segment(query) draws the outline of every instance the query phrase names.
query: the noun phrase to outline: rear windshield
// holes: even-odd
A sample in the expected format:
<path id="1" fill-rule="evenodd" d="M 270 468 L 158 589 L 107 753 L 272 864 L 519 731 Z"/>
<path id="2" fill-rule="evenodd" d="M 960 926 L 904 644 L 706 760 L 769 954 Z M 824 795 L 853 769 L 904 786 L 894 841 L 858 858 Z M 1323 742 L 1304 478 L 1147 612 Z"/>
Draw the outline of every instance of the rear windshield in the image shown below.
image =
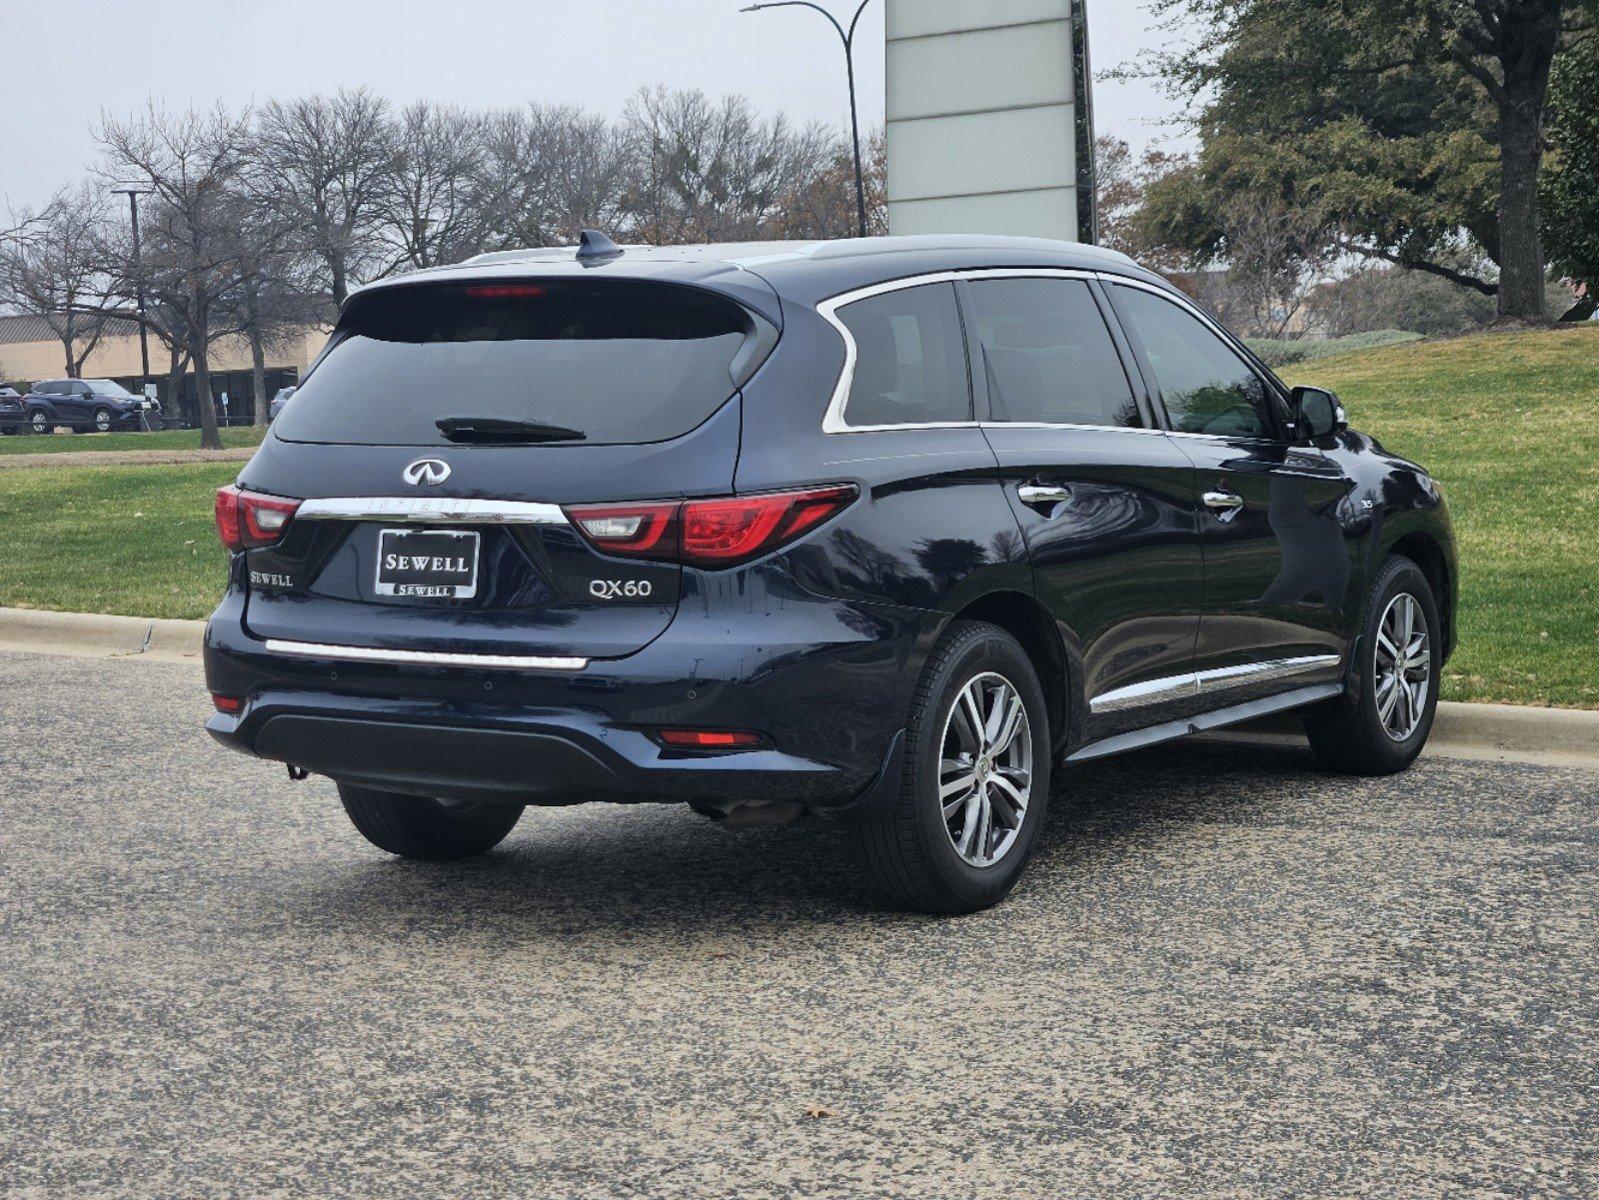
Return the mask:
<path id="1" fill-rule="evenodd" d="M 274 424 L 278 437 L 291 441 L 405 445 L 449 445 L 435 424 L 445 417 L 527 421 L 582 431 L 586 443 L 643 443 L 677 437 L 702 423 L 735 391 L 732 369 L 746 340 L 755 334 L 754 323 L 742 307 L 706 292 L 676 285 L 622 281 L 513 281 L 432 287 L 401 287 L 356 298 L 347 309 L 325 355 Z"/>

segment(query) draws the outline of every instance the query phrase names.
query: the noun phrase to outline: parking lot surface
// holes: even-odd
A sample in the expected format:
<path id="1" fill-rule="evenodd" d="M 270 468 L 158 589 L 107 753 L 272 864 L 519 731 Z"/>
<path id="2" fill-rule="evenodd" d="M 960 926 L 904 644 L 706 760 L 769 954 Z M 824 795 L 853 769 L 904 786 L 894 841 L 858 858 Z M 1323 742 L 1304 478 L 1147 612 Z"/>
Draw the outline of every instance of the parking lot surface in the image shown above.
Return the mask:
<path id="1" fill-rule="evenodd" d="M 1323 777 L 1301 749 L 1192 744 L 1062 773 L 1039 855 L 1015 896 L 996 911 L 953 921 L 895 915 L 873 905 L 838 830 L 818 823 L 730 834 L 677 807 L 532 809 L 499 852 L 475 863 L 425 867 L 387 859 L 353 833 L 325 780 L 291 784 L 280 768 L 223 752 L 200 731 L 208 705 L 194 665 L 0 654 L 0 1192 L 12 1197 L 1431 1197 L 1594 1197 L 1599 1183 L 1599 775 L 1561 769 L 1424 759 L 1408 776 L 1378 781 Z"/>

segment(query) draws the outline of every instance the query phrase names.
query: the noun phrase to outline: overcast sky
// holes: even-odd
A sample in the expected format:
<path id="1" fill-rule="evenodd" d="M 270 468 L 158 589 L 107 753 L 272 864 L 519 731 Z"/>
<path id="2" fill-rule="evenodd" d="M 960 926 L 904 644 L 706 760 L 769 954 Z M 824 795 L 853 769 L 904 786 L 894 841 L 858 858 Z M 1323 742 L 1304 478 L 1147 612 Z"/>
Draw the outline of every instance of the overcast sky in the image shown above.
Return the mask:
<path id="1" fill-rule="evenodd" d="M 532 99 L 577 102 L 615 115 L 638 86 L 657 83 L 747 94 L 761 110 L 842 124 L 848 117 L 838 38 L 818 14 L 793 9 L 741 15 L 742 0 L 258 0 L 147 0 L 0 0 L 0 38 L 12 69 L 0 105 L 0 202 L 37 206 L 63 184 L 79 179 L 96 152 L 89 130 L 102 110 L 126 114 L 152 94 L 173 108 L 222 100 L 233 105 L 363 84 L 400 103 L 423 97 L 474 106 L 509 105 Z M 1116 65 L 1161 41 L 1138 0 L 1089 0 L 1095 71 Z M 1140 145 L 1167 132 L 1159 123 L 1171 115 L 1169 103 L 1149 85 L 1098 83 L 1096 97 L 1098 127 Z M 872 0 L 856 40 L 864 123 L 878 125 L 883 117 L 883 0 Z M 853 11 L 855 0 L 822 0 L 841 16 Z"/>

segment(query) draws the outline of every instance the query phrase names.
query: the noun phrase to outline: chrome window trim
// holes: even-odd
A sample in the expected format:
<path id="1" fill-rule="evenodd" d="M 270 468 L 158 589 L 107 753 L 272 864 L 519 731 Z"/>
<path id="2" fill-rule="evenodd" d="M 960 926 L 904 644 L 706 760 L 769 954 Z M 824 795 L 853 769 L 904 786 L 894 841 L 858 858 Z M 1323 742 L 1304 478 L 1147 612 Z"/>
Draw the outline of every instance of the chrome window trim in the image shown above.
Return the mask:
<path id="1" fill-rule="evenodd" d="M 568 525 L 567 517 L 559 506 L 546 503 L 421 496 L 308 499 L 303 501 L 295 512 L 294 520 L 369 520 L 405 523 L 454 524 Z"/>
<path id="2" fill-rule="evenodd" d="M 448 652 L 415 651 L 332 644 L 312 643 L 268 638 L 265 643 L 266 652 L 288 656 L 398 665 L 422 665 L 514 670 L 581 671 L 588 666 L 590 659 L 573 657 L 520 656 Z"/>
<path id="3" fill-rule="evenodd" d="M 845 360 L 822 422 L 823 433 L 833 434 L 936 429 L 979 428 L 991 425 L 1013 425 L 1007 422 L 981 422 L 977 421 L 852 425 L 847 420 L 845 412 L 859 351 L 852 335 L 837 314 L 845 306 L 877 296 L 914 287 L 976 279 L 1009 278 L 1062 278 L 1092 281 L 1098 277 L 1097 272 L 1068 268 L 1030 267 L 1026 268 L 968 268 L 928 273 L 871 285 L 834 296 L 818 304 L 816 310 L 840 335 L 845 345 Z M 1036 425 L 1040 428 L 1118 429 L 1114 426 Z"/>
<path id="4" fill-rule="evenodd" d="M 1092 698 L 1089 705 L 1091 713 L 1098 715 L 1208 694 L 1236 687 L 1271 682 L 1337 666 L 1342 661 L 1339 655 L 1312 655 L 1268 660 L 1155 679 L 1108 691 Z"/>

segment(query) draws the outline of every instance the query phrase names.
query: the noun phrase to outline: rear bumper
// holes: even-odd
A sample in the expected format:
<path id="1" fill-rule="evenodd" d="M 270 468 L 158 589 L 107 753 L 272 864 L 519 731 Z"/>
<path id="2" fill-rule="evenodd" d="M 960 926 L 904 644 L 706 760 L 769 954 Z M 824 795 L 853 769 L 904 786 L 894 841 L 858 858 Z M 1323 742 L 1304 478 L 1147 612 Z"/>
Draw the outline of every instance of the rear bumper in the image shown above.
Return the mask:
<path id="1" fill-rule="evenodd" d="M 592 661 L 582 672 L 480 671 L 462 667 L 337 661 L 275 654 L 243 629 L 240 599 L 231 594 L 209 623 L 204 648 L 209 689 L 246 700 L 240 714 L 214 714 L 206 728 L 219 742 L 248 754 L 295 765 L 346 782 L 414 794 L 549 805 L 585 802 L 697 801 L 710 804 L 791 803 L 819 810 L 848 810 L 893 773 L 929 614 L 798 600 L 758 621 L 740 622 L 761 635 L 760 643 L 729 641 L 729 621 L 681 614 L 658 640 L 627 658 Z M 754 730 L 764 738 L 760 747 L 724 753 L 675 750 L 659 744 L 651 733 L 664 727 Z"/>

